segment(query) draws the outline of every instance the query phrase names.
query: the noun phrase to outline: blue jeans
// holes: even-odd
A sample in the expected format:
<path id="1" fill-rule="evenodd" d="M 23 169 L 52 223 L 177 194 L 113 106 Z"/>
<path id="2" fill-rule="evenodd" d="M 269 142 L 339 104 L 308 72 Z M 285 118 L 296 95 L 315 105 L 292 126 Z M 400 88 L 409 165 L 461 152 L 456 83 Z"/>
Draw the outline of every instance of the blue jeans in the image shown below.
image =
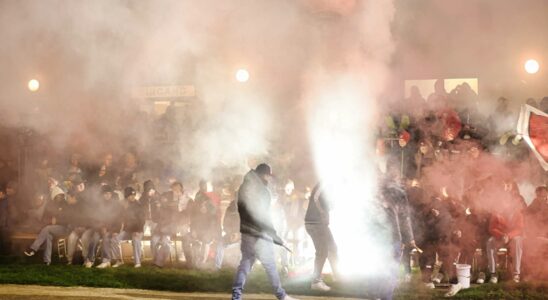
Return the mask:
<path id="1" fill-rule="evenodd" d="M 261 262 L 270 281 L 275 295 L 278 299 L 283 300 L 286 296 L 286 291 L 282 288 L 280 279 L 276 267 L 274 249 L 274 245 L 272 239 L 255 237 L 247 234 L 242 234 L 241 239 L 241 246 L 242 258 L 235 277 L 232 290 L 232 300 L 238 300 L 242 299 L 242 293 L 248 275 L 256 259 L 257 259 Z"/>
<path id="2" fill-rule="evenodd" d="M 39 250 L 42 245 L 45 244 L 45 250 L 43 254 L 43 260 L 47 263 L 51 263 L 52 249 L 53 239 L 56 238 L 67 235 L 69 231 L 67 227 L 62 225 L 47 225 L 41 230 L 36 239 L 30 247 L 35 252 Z"/>
<path id="3" fill-rule="evenodd" d="M 142 242 L 143 232 L 132 232 L 122 231 L 116 236 L 115 236 L 111 242 L 112 254 L 112 258 L 119 261 L 122 261 L 121 253 L 121 240 L 131 240 L 132 242 L 134 262 L 136 266 L 141 264 L 142 250 Z"/>

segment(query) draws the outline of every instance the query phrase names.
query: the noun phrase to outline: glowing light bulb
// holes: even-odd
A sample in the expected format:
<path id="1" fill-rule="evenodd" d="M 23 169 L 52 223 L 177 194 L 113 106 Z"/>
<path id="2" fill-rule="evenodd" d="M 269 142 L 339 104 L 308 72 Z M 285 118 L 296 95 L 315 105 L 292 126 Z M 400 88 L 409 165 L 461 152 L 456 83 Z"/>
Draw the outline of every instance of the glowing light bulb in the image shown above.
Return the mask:
<path id="1" fill-rule="evenodd" d="M 532 74 L 534 74 L 538 72 L 540 67 L 538 62 L 537 61 L 533 59 L 530 59 L 525 62 L 524 67 L 527 73 Z"/>
<path id="2" fill-rule="evenodd" d="M 39 89 L 40 85 L 39 81 L 35 79 L 31 79 L 28 83 L 28 88 L 31 92 L 35 92 Z"/>
<path id="3" fill-rule="evenodd" d="M 238 69 L 236 73 L 236 78 L 238 82 L 246 82 L 248 81 L 250 76 L 248 71 L 244 69 Z"/>

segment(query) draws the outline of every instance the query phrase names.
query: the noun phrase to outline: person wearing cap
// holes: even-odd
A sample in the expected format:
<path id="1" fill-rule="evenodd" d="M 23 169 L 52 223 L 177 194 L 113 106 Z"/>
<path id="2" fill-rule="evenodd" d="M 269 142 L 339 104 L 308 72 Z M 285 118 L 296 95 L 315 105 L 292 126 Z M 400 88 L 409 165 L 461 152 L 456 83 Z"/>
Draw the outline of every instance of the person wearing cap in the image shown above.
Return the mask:
<path id="1" fill-rule="evenodd" d="M 120 244 L 122 240 L 132 240 L 134 263 L 134 268 L 141 268 L 142 246 L 143 229 L 145 222 L 145 208 L 142 204 L 136 197 L 136 191 L 131 187 L 127 187 L 124 191 L 125 200 L 124 205 L 124 209 L 122 213 L 123 223 L 123 229 L 112 240 L 112 257 L 116 262 L 113 266 L 118 266 L 123 264 L 121 253 L 121 248 Z"/>
<path id="2" fill-rule="evenodd" d="M 283 245 L 283 241 L 277 234 L 274 228 L 270 213 L 271 199 L 271 193 L 268 187 L 269 180 L 272 176 L 271 166 L 262 163 L 246 174 L 238 192 L 238 211 L 240 215 L 241 248 L 242 256 L 235 278 L 232 289 L 232 300 L 238 300 L 242 299 L 243 289 L 250 271 L 256 260 L 260 261 L 267 274 L 276 297 L 281 300 L 292 300 L 296 298 L 288 296 L 282 287 L 279 275 L 277 271 L 274 250 L 274 244 Z"/>
<path id="3" fill-rule="evenodd" d="M 48 204 L 43 217 L 43 221 L 47 224 L 41 230 L 37 237 L 32 244 L 24 253 L 27 256 L 34 256 L 37 251 L 45 244 L 45 249 L 43 255 L 43 260 L 46 265 L 50 265 L 51 261 L 53 239 L 65 236 L 69 234 L 71 230 L 71 220 L 77 202 L 76 198 L 72 195 L 65 200 L 65 195 L 62 191 L 58 190 L 57 193 L 52 194 L 53 198 Z"/>

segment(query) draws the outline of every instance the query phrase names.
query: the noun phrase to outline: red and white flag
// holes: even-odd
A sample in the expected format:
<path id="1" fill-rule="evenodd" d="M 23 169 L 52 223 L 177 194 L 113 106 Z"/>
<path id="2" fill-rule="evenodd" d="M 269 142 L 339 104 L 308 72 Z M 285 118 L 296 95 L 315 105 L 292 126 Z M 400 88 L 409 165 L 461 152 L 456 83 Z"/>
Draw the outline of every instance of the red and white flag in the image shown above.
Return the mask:
<path id="1" fill-rule="evenodd" d="M 548 171 L 548 114 L 545 113 L 529 105 L 523 105 L 521 109 L 520 116 L 518 122 L 517 131 L 527 143 L 541 164 L 545 171 Z"/>

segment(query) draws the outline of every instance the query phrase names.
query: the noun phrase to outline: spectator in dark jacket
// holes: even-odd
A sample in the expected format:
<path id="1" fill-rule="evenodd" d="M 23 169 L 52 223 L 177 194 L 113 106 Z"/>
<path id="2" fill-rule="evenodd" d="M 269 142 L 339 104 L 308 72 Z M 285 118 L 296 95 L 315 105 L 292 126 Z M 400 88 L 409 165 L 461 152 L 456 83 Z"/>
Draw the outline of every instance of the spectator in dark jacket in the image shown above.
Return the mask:
<path id="1" fill-rule="evenodd" d="M 157 192 L 153 180 L 146 180 L 143 185 L 143 192 L 139 201 L 144 209 L 145 225 L 144 227 L 150 229 L 149 234 L 152 234 L 154 232 L 157 225 L 157 220 L 153 220 L 153 216 L 157 216 L 155 211 L 156 205 L 159 201 Z M 157 240 L 151 239 L 150 245 L 152 256 L 155 257 L 155 253 L 156 245 Z"/>
<path id="2" fill-rule="evenodd" d="M 93 264 L 95 257 L 95 253 L 99 243 L 99 239 L 102 238 L 102 262 L 96 267 L 101 269 L 110 267 L 112 260 L 118 258 L 115 253 L 120 249 L 117 246 L 117 238 L 122 226 L 122 218 L 123 206 L 113 195 L 113 190 L 109 186 L 103 187 L 102 199 L 96 203 L 96 208 L 93 212 L 92 223 L 93 221 L 92 227 L 95 232 L 92 241 L 88 255 L 88 259 L 86 262 L 86 267 L 90 267 L 90 263 Z M 112 267 L 118 267 L 122 264 L 121 260 L 116 260 Z"/>
<path id="3" fill-rule="evenodd" d="M 26 218 L 23 223 L 23 227 L 28 228 L 31 230 L 35 230 L 41 228 L 44 224 L 42 223 L 42 219 L 44 215 L 46 207 L 49 203 L 48 199 L 49 197 L 48 192 L 37 191 L 32 198 L 31 204 L 26 213 Z"/>
<path id="4" fill-rule="evenodd" d="M 65 198 L 63 193 L 54 195 L 54 199 L 48 205 L 46 220 L 47 225 L 42 228 L 36 239 L 28 249 L 24 253 L 28 256 L 32 256 L 45 244 L 45 249 L 43 255 L 43 260 L 46 265 L 50 265 L 51 261 L 53 239 L 65 236 L 70 233 L 70 220 L 71 216 L 67 215 L 73 213 L 72 207 L 76 206 L 76 198 L 70 197 L 66 203 Z"/>
<path id="5" fill-rule="evenodd" d="M 184 188 L 181 182 L 173 182 L 171 185 L 172 191 L 163 194 L 155 206 L 153 219 L 158 221 L 152 237 L 156 246 L 156 248 L 154 252 L 155 256 L 153 260 L 155 265 L 159 267 L 163 267 L 171 252 L 171 238 L 177 234 L 177 228 L 181 218 L 182 214 L 178 211 L 179 199 L 184 193 Z M 187 258 L 187 264 L 189 256 L 185 251 L 185 258 Z"/>
<path id="6" fill-rule="evenodd" d="M 241 242 L 242 258 L 238 268 L 232 290 L 232 300 L 238 300 L 242 299 L 242 292 L 248 275 L 256 259 L 260 260 L 267 274 L 276 296 L 279 299 L 292 300 L 293 298 L 287 295 L 281 284 L 279 276 L 276 266 L 273 243 L 283 245 L 283 242 L 276 232 L 273 225 L 270 213 L 271 199 L 271 194 L 268 187 L 268 181 L 272 174 L 270 166 L 266 164 L 260 164 L 253 170 L 249 171 L 246 175 L 238 193 L 238 209 L 240 216 L 240 231 L 242 235 Z"/>
<path id="7" fill-rule="evenodd" d="M 141 266 L 143 229 L 145 222 L 145 209 L 141 203 L 136 198 L 136 191 L 131 187 L 127 187 L 124 191 L 125 200 L 124 207 L 124 211 L 122 212 L 123 222 L 123 228 L 121 232 L 114 237 L 112 243 L 113 243 L 112 248 L 113 249 L 112 258 L 116 261 L 115 265 L 119 265 L 123 263 L 121 256 L 121 251 L 120 242 L 123 240 L 127 240 L 131 239 L 133 248 L 134 264 L 134 268 L 140 268 Z"/>
<path id="8" fill-rule="evenodd" d="M 491 274 L 490 283 L 498 283 L 498 277 L 496 273 L 496 257 L 498 248 L 505 246 L 509 249 L 513 256 L 513 281 L 520 282 L 521 261 L 523 253 L 523 239 L 524 219 L 522 211 L 523 205 L 520 198 L 514 197 L 514 195 L 508 195 L 508 197 L 500 199 L 500 205 L 494 207 L 495 211 L 492 215 L 489 222 L 489 229 L 490 237 L 487 242 L 487 249 L 488 267 Z"/>
<path id="9" fill-rule="evenodd" d="M 321 275 L 325 263 L 328 258 L 336 276 L 337 272 L 338 257 L 336 244 L 329 226 L 330 218 L 329 219 L 330 208 L 324 188 L 320 183 L 313 190 L 309 200 L 308 208 L 305 217 L 305 227 L 313 242 L 316 251 L 312 285 L 311 290 L 328 291 L 332 289 L 324 283 Z"/>
<path id="10" fill-rule="evenodd" d="M 398 269 L 401 259 L 403 246 L 407 245 L 411 248 L 417 248 L 415 242 L 410 217 L 409 206 L 406 193 L 402 186 L 393 179 L 400 177 L 398 171 L 393 165 L 388 167 L 387 172 L 388 175 L 384 178 L 379 188 L 379 197 L 381 212 L 384 212 L 384 226 L 390 236 L 387 240 L 392 241 L 394 264 L 389 264 L 389 272 L 390 276 L 384 285 L 379 286 L 381 298 L 390 300 L 393 296 L 393 293 L 397 283 Z"/>
<path id="11" fill-rule="evenodd" d="M 84 196 L 82 191 L 77 189 L 71 189 L 66 195 L 67 199 L 75 198 L 76 205 L 72 207 L 73 212 L 69 214 L 67 212 L 66 216 L 70 218 L 69 224 L 71 225 L 71 231 L 67 239 L 67 256 L 68 264 L 72 264 L 79 239 L 82 243 L 82 256 L 84 259 L 88 257 L 88 251 L 92 243 L 92 235 L 93 231 L 89 230 L 93 225 L 91 216 L 95 209 L 95 207 L 90 199 Z"/>
<path id="12" fill-rule="evenodd" d="M 218 244 L 215 261 L 215 268 L 220 269 L 223 263 L 224 256 L 226 248 L 237 246 L 239 243 L 241 238 L 239 228 L 240 230 L 240 223 L 237 204 L 237 200 L 233 200 L 229 205 L 225 213 L 223 221 L 223 228 L 224 234 L 221 240 Z"/>
<path id="13" fill-rule="evenodd" d="M 190 212 L 190 234 L 192 243 L 198 250 L 198 257 L 192 259 L 192 261 L 198 264 L 203 265 L 206 261 L 209 253 L 210 247 L 214 240 L 218 240 L 221 235 L 220 225 L 217 216 L 217 208 L 211 199 L 210 194 L 201 187 L 194 200 L 191 205 Z"/>
<path id="14" fill-rule="evenodd" d="M 13 195 L 14 195 L 13 188 L 11 189 L 7 186 L 0 186 L 0 253 L 8 253 L 10 249 L 10 241 L 9 236 L 14 224 L 14 220 L 17 218 L 18 214 L 15 203 L 16 199 Z"/>

